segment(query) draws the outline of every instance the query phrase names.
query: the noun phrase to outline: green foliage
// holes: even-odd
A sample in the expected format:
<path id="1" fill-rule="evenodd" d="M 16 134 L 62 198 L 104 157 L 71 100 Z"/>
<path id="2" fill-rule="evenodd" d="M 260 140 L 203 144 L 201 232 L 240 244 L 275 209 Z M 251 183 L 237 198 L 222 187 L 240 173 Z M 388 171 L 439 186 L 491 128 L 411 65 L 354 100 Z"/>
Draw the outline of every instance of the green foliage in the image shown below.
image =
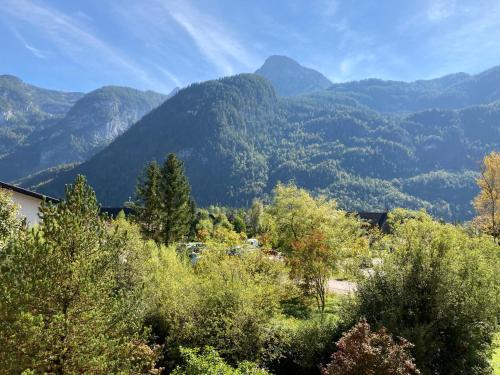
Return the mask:
<path id="1" fill-rule="evenodd" d="M 380 266 L 376 267 L 373 275 L 365 279 L 360 285 L 355 306 L 351 306 L 353 320 L 363 316 L 376 327 L 385 326 L 395 335 L 405 337 L 416 346 L 412 351 L 419 369 L 425 374 L 489 373 L 488 356 L 500 311 L 499 293 L 500 253 L 491 238 L 471 235 L 461 228 L 433 221 L 427 214 L 400 211 L 391 217 L 393 233 L 385 239 L 388 251 Z"/>
<path id="2" fill-rule="evenodd" d="M 336 268 L 345 260 L 356 258 L 360 255 L 368 253 L 368 242 L 363 237 L 364 232 L 362 223 L 354 217 L 336 208 L 336 203 L 323 197 L 314 198 L 306 191 L 291 184 L 287 185 L 279 184 L 276 188 L 272 205 L 267 210 L 267 219 L 268 235 L 275 247 L 283 252 L 286 256 L 286 262 L 290 266 L 291 278 L 302 282 L 306 292 L 312 291 L 316 298 L 318 308 L 321 312 L 325 309 L 326 285 Z"/>
<path id="3" fill-rule="evenodd" d="M 205 348 L 202 354 L 199 349 L 181 348 L 181 354 L 186 364 L 181 367 L 176 368 L 172 373 L 172 375 L 265 375 L 269 372 L 259 368 L 256 364 L 249 362 L 243 362 L 239 363 L 237 368 L 234 368 L 227 364 L 212 347 L 205 347 Z"/>
<path id="4" fill-rule="evenodd" d="M 334 92 L 326 90 L 292 98 L 277 98 L 271 85 L 261 77 L 246 74 L 192 85 L 184 89 L 134 126 L 99 155 L 69 172 L 61 174 L 41 190 L 54 196 L 78 173 L 85 174 L 95 186 L 99 197 L 108 205 L 121 205 L 133 192 L 136 177 L 147 161 L 161 159 L 165 154 L 174 152 L 185 162 L 186 172 L 193 186 L 193 196 L 199 205 L 219 204 L 233 206 L 249 206 L 255 197 L 267 198 L 278 181 L 286 183 L 292 180 L 299 186 L 335 199 L 340 207 L 347 210 L 380 211 L 397 207 L 416 209 L 424 208 L 435 215 L 450 220 L 463 221 L 472 218 L 473 212 L 470 202 L 476 193 L 474 184 L 476 163 L 484 154 L 500 147 L 500 138 L 497 125 L 500 118 L 500 105 L 486 99 L 470 102 L 479 106 L 457 110 L 437 109 L 408 114 L 415 91 L 443 90 L 448 81 L 407 84 L 417 89 L 406 89 L 406 84 L 390 82 L 365 82 L 345 84 L 346 88 Z M 399 97 L 408 98 L 409 107 L 402 102 L 400 109 L 406 113 L 395 116 L 378 113 L 358 103 L 386 102 L 372 105 L 376 110 L 398 105 Z M 374 95 L 380 87 L 381 94 L 386 90 L 396 92 L 385 99 Z M 435 103 L 429 99 L 429 105 L 434 109 Z M 360 95 L 350 95 L 357 90 Z"/>
<path id="5" fill-rule="evenodd" d="M 213 346 L 229 363 L 234 364 L 244 360 L 261 360 L 264 355 L 270 356 L 265 347 L 270 334 L 269 328 L 273 319 L 279 317 L 281 310 L 280 301 L 285 299 L 294 289 L 288 280 L 282 263 L 271 260 L 258 252 L 243 253 L 239 256 L 228 256 L 225 251 L 212 248 L 203 251 L 202 255 L 194 267 L 170 248 L 158 248 L 153 254 L 150 265 L 147 296 L 152 308 L 148 322 L 152 323 L 153 331 L 165 345 L 164 366 L 170 369 L 178 360 L 180 346 L 193 347 Z"/>
<path id="6" fill-rule="evenodd" d="M 140 268 L 135 260 L 140 259 L 136 245 L 128 241 L 127 230 L 119 225 L 108 228 L 99 214 L 99 208 L 93 191 L 80 175 L 73 185 L 68 186 L 65 199 L 56 206 L 44 203 L 41 208 L 42 221 L 38 228 L 10 242 L 0 254 L 0 362 L 7 373 L 19 373 L 29 368 L 38 373 L 68 373 L 87 372 L 91 373 L 144 372 L 153 368 L 157 356 L 155 350 L 146 345 L 147 333 L 142 329 L 143 307 L 140 291 Z"/>
<path id="7" fill-rule="evenodd" d="M 188 180 L 184 174 L 183 163 L 177 159 L 174 154 L 169 154 L 166 159 L 161 169 L 154 160 L 146 168 L 143 177 L 139 179 L 137 190 L 137 200 L 134 205 L 137 215 L 137 219 L 147 237 L 166 244 L 170 244 L 186 238 L 190 234 L 192 222 L 194 218 L 194 203 L 190 196 L 191 189 Z"/>
<path id="8" fill-rule="evenodd" d="M 16 233 L 21 229 L 21 221 L 17 216 L 19 207 L 12 201 L 12 193 L 6 190 L 0 188 L 0 251 L 7 244 L 9 240 L 13 238 Z"/>

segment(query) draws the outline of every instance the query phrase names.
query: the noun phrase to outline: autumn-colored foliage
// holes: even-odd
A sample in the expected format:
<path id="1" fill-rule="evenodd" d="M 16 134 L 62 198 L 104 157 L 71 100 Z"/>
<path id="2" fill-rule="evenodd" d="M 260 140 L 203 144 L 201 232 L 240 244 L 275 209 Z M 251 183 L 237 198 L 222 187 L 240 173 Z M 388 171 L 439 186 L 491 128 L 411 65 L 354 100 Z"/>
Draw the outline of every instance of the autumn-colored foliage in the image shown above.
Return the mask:
<path id="1" fill-rule="evenodd" d="M 500 153 L 493 152 L 484 158 L 480 176 L 476 181 L 481 190 L 479 194 L 474 201 L 474 205 L 478 214 L 476 221 L 483 230 L 497 239 L 500 237 Z"/>
<path id="2" fill-rule="evenodd" d="M 370 326 L 365 320 L 361 320 L 337 342 L 338 351 L 332 354 L 331 362 L 322 369 L 322 375 L 357 375 L 361 374 L 380 375 L 415 375 L 420 373 L 407 351 L 414 346 L 405 339 L 399 339 L 397 343 L 388 332 L 383 328 L 376 332 L 372 332 Z"/>

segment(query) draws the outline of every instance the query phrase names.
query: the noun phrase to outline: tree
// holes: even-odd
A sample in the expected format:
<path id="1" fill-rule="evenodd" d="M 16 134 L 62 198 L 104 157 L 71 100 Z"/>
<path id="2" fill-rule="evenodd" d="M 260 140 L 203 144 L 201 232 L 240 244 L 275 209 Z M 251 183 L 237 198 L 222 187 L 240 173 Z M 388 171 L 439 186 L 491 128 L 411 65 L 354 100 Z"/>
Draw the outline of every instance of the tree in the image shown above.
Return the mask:
<path id="1" fill-rule="evenodd" d="M 164 201 L 162 196 L 161 187 L 162 173 L 160 168 L 156 161 L 152 161 L 145 169 L 143 175 L 139 179 L 136 190 L 137 199 L 133 206 L 137 221 L 140 223 L 143 234 L 147 237 L 159 242 L 161 241 L 161 234 L 162 226 Z"/>
<path id="2" fill-rule="evenodd" d="M 286 262 L 290 265 L 292 278 L 301 282 L 306 292 L 313 291 L 316 298 L 319 311 L 323 312 L 325 305 L 326 285 L 336 267 L 342 264 L 346 259 L 355 258 L 368 251 L 368 242 L 364 235 L 363 225 L 357 218 L 348 215 L 343 211 L 337 209 L 335 201 L 325 199 L 324 197 L 314 198 L 306 191 L 291 184 L 287 185 L 279 184 L 276 188 L 272 205 L 266 211 L 266 222 L 274 246 L 284 252 Z"/>
<path id="3" fill-rule="evenodd" d="M 488 363 L 489 350 L 497 325 L 497 319 L 500 313 L 500 303 L 498 297 L 500 293 L 500 254 L 497 246 L 489 237 L 470 235 L 462 228 L 434 221 L 430 216 L 419 213 L 403 215 L 399 211 L 398 220 L 405 217 L 401 223 L 394 223 L 392 213 L 390 217 L 393 233 L 384 239 L 387 251 L 382 256 L 382 263 L 375 267 L 373 274 L 359 282 L 356 303 L 345 310 L 351 312 L 353 322 L 364 316 L 370 324 L 377 327 L 384 326 L 393 334 L 406 338 L 416 346 L 411 351 L 417 365 L 422 374 L 460 374 L 464 373 L 485 374 L 491 370 Z"/>
<path id="4" fill-rule="evenodd" d="M 146 168 L 143 176 L 139 180 L 136 193 L 137 197 L 134 207 L 137 219 L 140 224 L 145 235 L 159 243 L 170 244 L 188 237 L 194 229 L 191 225 L 194 219 L 195 207 L 190 195 L 191 189 L 184 171 L 183 163 L 176 158 L 175 154 L 169 154 L 161 168 L 153 161 Z"/>
<path id="5" fill-rule="evenodd" d="M 477 183 L 481 190 L 479 194 L 474 200 L 474 204 L 478 214 L 477 220 L 481 227 L 485 232 L 491 234 L 497 241 L 500 237 L 500 153 L 493 152 L 485 157 L 483 163 Z"/>
<path id="6" fill-rule="evenodd" d="M 137 373 L 152 370 L 156 359 L 156 352 L 147 345 L 147 333 L 143 331 L 140 309 L 139 287 L 129 275 L 136 273 L 129 270 L 134 250 L 128 246 L 127 238 L 123 232 L 110 231 L 99 213 L 99 207 L 93 191 L 82 176 L 78 176 L 74 184 L 66 187 L 66 198 L 57 205 L 43 203 L 40 209 L 41 223 L 38 228 L 15 241 L 10 242 L 4 251 L 0 252 L 0 345 L 0 362 L 7 373 L 19 373 L 29 368 L 38 373 Z"/>
<path id="7" fill-rule="evenodd" d="M 162 237 L 165 244 L 170 244 L 184 238 L 189 234 L 191 222 L 194 218 L 194 206 L 190 195 L 191 189 L 188 180 L 184 173 L 184 169 L 182 161 L 178 160 L 174 153 L 168 155 L 162 169 L 162 176 L 161 191 L 163 192 L 164 208 L 164 216 L 162 232 Z"/>
<path id="8" fill-rule="evenodd" d="M 259 235 L 262 229 L 262 223 L 264 211 L 264 207 L 262 202 L 257 199 L 253 199 L 252 205 L 248 211 L 247 218 L 248 222 L 247 226 L 248 230 L 248 234 L 253 237 Z"/>
<path id="9" fill-rule="evenodd" d="M 313 290 L 316 299 L 318 311 L 324 312 L 326 298 L 326 286 L 329 278 L 336 265 L 337 255 L 328 246 L 325 240 L 325 234 L 319 229 L 308 234 L 292 243 L 292 247 L 293 251 L 288 263 L 290 265 L 292 277 L 303 280 L 304 284 Z"/>
<path id="10" fill-rule="evenodd" d="M 17 217 L 18 211 L 18 207 L 12 200 L 12 193 L 4 189 L 0 189 L 0 250 L 5 246 L 9 239 L 13 237 L 16 232 L 18 232 L 22 225 L 21 220 Z"/>
<path id="11" fill-rule="evenodd" d="M 381 375 L 416 375 L 420 374 L 408 352 L 408 349 L 412 348 L 412 344 L 403 339 L 399 339 L 399 342 L 395 342 L 390 334 L 383 328 L 376 332 L 372 332 L 370 326 L 365 320 L 361 320 L 337 342 L 337 346 L 338 350 L 332 354 L 331 362 L 321 370 L 323 375 L 358 375 L 362 374 Z"/>

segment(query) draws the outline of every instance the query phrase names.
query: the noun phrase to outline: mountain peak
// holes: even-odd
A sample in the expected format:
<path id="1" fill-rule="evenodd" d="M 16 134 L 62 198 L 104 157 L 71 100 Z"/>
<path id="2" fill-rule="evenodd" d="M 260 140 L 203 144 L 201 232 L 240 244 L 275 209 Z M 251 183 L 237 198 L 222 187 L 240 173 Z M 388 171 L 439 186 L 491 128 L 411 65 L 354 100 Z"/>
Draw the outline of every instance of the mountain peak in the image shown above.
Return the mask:
<path id="1" fill-rule="evenodd" d="M 271 81 L 278 94 L 282 96 L 292 96 L 299 95 L 328 88 L 332 83 L 321 73 L 313 69 L 302 66 L 296 61 L 286 56 L 275 55 L 268 57 L 262 67 L 258 69 L 255 73 Z"/>

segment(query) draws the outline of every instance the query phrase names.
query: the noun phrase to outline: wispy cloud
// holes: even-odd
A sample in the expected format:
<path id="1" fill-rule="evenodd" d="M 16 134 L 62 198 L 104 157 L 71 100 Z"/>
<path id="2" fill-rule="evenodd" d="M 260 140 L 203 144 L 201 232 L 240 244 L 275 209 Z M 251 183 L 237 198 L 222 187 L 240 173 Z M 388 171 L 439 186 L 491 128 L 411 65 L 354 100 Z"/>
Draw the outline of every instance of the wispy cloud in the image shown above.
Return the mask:
<path id="1" fill-rule="evenodd" d="M 24 37 L 20 34 L 16 28 L 12 27 L 10 30 L 14 35 L 22 44 L 25 48 L 31 52 L 36 57 L 41 59 L 45 59 L 45 54 L 40 50 L 29 44 Z"/>
<path id="2" fill-rule="evenodd" d="M 162 82 L 151 76 L 134 61 L 101 39 L 78 19 L 70 16 L 52 7 L 30 0 L 2 0 L 0 4 L 0 13 L 4 13 L 13 19 L 27 24 L 41 34 L 62 54 L 68 57 L 78 64 L 86 68 L 90 66 L 97 66 L 109 69 L 118 69 L 142 82 L 144 86 L 158 89 L 165 88 Z"/>
<path id="3" fill-rule="evenodd" d="M 255 67 L 255 57 L 234 37 L 234 33 L 225 26 L 221 20 L 216 20 L 205 12 L 201 12 L 187 1 L 171 1 L 162 3 L 170 15 L 191 38 L 202 55 L 222 73 L 226 75 L 234 74 L 237 70 L 235 65 L 242 66 L 248 69 Z"/>

